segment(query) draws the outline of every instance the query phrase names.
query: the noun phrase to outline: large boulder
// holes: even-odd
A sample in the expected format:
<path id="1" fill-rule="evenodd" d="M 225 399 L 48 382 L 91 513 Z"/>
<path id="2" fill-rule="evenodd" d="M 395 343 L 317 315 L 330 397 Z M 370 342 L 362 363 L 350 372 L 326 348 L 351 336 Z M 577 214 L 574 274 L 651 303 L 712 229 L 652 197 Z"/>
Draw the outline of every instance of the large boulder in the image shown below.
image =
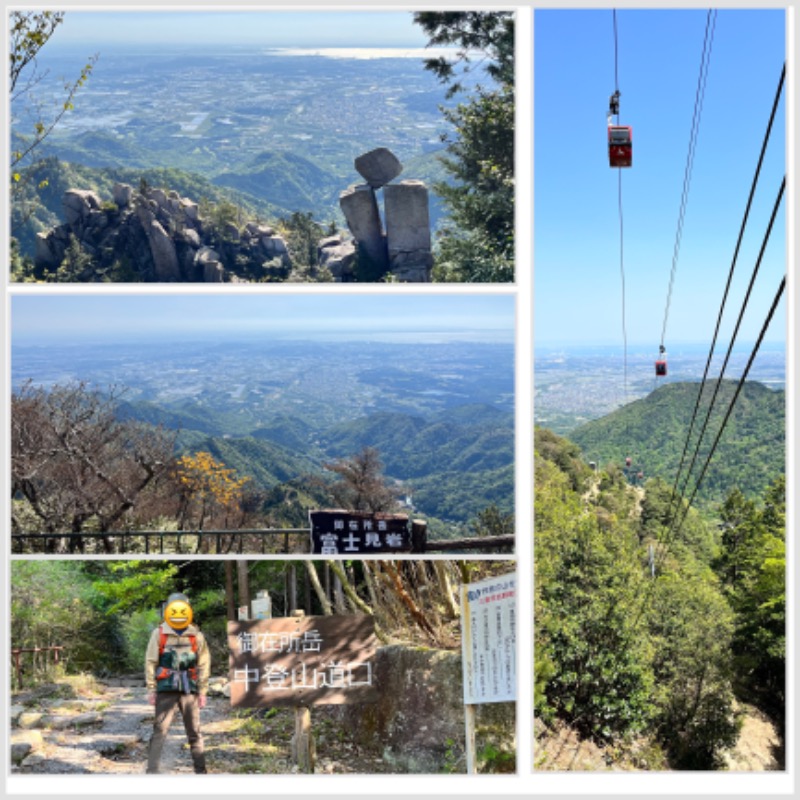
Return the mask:
<path id="1" fill-rule="evenodd" d="M 202 246 L 195 255 L 195 262 L 200 265 L 204 265 L 209 262 L 218 262 L 220 257 L 218 252 L 208 246 Z"/>
<path id="2" fill-rule="evenodd" d="M 399 183 L 389 185 L 384 188 L 384 194 L 389 270 L 402 281 L 429 281 L 430 270 L 433 264 L 429 213 L 428 190 L 423 182 L 414 180 L 406 180 Z"/>
<path id="3" fill-rule="evenodd" d="M 95 192 L 88 190 L 68 189 L 63 196 L 62 201 L 66 223 L 72 227 L 78 226 L 89 214 L 93 210 L 100 210 L 101 206 L 101 201 L 99 197 Z"/>
<path id="4" fill-rule="evenodd" d="M 112 195 L 114 203 L 121 209 L 127 207 L 130 203 L 134 192 L 133 187 L 127 184 L 115 183 L 112 190 Z"/>
<path id="5" fill-rule="evenodd" d="M 179 281 L 181 277 L 179 264 L 174 241 L 157 220 L 153 220 L 146 231 L 153 259 L 156 278 L 158 282 L 166 282 Z"/>
<path id="6" fill-rule="evenodd" d="M 221 262 L 212 260 L 203 261 L 203 272 L 204 282 L 209 283 L 220 283 L 225 282 L 225 270 Z"/>
<path id="7" fill-rule="evenodd" d="M 462 749 L 465 744 L 465 720 L 463 700 L 461 653 L 400 645 L 378 648 L 374 665 L 375 682 L 379 689 L 378 700 L 373 704 L 346 705 L 330 709 L 333 716 L 356 733 L 358 743 L 368 750 L 380 742 L 383 758 L 397 772 L 442 773 L 452 758 L 452 742 Z M 477 727 L 480 732 L 478 745 L 490 744 L 499 749 L 515 752 L 515 703 L 492 703 L 476 706 Z"/>
<path id="8" fill-rule="evenodd" d="M 401 163 L 393 153 L 385 147 L 381 147 L 368 152 L 356 158 L 354 164 L 357 171 L 372 188 L 379 188 L 390 182 L 402 172 L 403 167 Z"/>
<path id="9" fill-rule="evenodd" d="M 37 731 L 14 731 L 11 735 L 11 760 L 13 764 L 18 765 L 30 754 L 40 749 L 44 746 L 44 741 L 41 733 Z"/>
<path id="10" fill-rule="evenodd" d="M 353 277 L 356 258 L 356 246 L 352 240 L 343 241 L 339 236 L 332 236 L 320 241 L 318 247 L 318 256 L 319 266 L 328 269 L 336 282 L 349 282 Z"/>
<path id="11" fill-rule="evenodd" d="M 63 245 L 59 246 L 55 236 L 42 232 L 36 233 L 34 263 L 37 268 L 42 268 L 50 270 L 55 269 L 59 266 L 63 258 L 64 249 Z"/>
<path id="12" fill-rule="evenodd" d="M 261 234 L 260 243 L 262 249 L 265 255 L 270 259 L 277 257 L 283 259 L 288 257 L 288 248 L 285 239 L 278 235 L 271 235 Z"/>
<path id="13" fill-rule="evenodd" d="M 374 265 L 374 271 L 382 275 L 387 271 L 389 264 L 386 245 L 386 239 L 383 234 L 380 215 L 374 190 L 368 185 L 362 184 L 350 187 L 340 194 L 340 205 L 350 230 L 358 244 L 359 252 Z"/>

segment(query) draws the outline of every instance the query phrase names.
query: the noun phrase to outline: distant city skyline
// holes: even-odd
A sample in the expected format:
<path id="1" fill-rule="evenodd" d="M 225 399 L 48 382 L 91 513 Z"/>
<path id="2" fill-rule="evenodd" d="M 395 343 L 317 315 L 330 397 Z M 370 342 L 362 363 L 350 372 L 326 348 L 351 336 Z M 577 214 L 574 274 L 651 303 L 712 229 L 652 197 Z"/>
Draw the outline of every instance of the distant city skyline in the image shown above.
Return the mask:
<path id="1" fill-rule="evenodd" d="M 266 334 L 274 338 L 324 338 L 328 332 L 331 339 L 379 340 L 426 337 L 433 340 L 484 341 L 515 341 L 514 297 L 507 295 L 414 295 L 389 292 L 378 294 L 266 294 L 242 295 L 178 294 L 74 295 L 46 296 L 18 295 L 11 298 L 12 344 L 32 344 L 130 341 L 179 340 L 198 341 Z"/>

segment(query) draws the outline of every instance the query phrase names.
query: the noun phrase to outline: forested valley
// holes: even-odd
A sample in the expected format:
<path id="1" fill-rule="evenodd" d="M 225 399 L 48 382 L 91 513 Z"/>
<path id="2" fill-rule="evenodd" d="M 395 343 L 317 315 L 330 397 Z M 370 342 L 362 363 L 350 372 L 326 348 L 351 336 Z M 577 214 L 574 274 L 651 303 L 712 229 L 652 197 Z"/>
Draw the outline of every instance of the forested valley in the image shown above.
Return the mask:
<path id="1" fill-rule="evenodd" d="M 727 449 L 716 464 L 715 479 L 697 504 L 687 504 L 692 484 L 679 496 L 673 485 L 679 443 L 672 429 L 687 413 L 688 384 L 668 387 L 574 433 L 584 448 L 541 427 L 535 430 L 535 704 L 539 768 L 563 768 L 553 743 L 561 736 L 593 744 L 602 755 L 602 768 L 643 769 L 782 769 L 785 716 L 785 479 L 783 473 L 783 393 L 747 385 L 734 432 L 725 438 Z M 730 757 L 744 726 L 753 716 L 773 722 L 779 740 L 770 743 L 765 764 L 743 766 Z M 770 454 L 767 477 L 762 457 L 772 440 L 782 446 Z M 626 465 L 626 442 L 637 441 L 633 461 Z M 588 453 L 609 458 L 589 465 Z"/>
<path id="2" fill-rule="evenodd" d="M 25 384 L 12 396 L 12 534 L 52 535 L 44 544 L 48 552 L 121 552 L 113 533 L 147 531 L 167 533 L 167 547 L 207 552 L 208 540 L 178 546 L 176 535 L 182 532 L 308 528 L 308 510 L 329 507 L 358 511 L 403 512 L 426 520 L 431 540 L 513 534 L 513 414 L 480 403 L 435 413 L 377 413 L 337 424 L 324 422 L 312 414 L 301 417 L 279 413 L 247 421 L 218 409 L 190 406 L 171 410 L 152 403 L 130 403 L 121 388 L 94 389 L 80 382 L 47 388 Z M 291 552 L 305 552 L 308 535 L 293 538 Z M 272 537 L 266 551 L 283 551 L 285 539 Z M 125 546 L 127 552 L 145 552 L 140 538 Z M 229 536 L 217 545 L 226 553 L 235 543 Z M 262 541 L 248 545 L 248 552 L 262 551 Z M 30 551 L 32 539 L 19 546 Z"/>

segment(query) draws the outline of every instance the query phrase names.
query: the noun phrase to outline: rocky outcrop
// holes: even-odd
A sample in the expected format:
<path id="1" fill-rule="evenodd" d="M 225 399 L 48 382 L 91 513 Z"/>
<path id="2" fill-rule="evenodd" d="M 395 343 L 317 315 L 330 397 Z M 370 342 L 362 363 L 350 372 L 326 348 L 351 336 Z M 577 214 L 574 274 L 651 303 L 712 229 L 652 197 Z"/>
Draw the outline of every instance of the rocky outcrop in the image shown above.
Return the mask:
<path id="1" fill-rule="evenodd" d="M 421 181 L 405 180 L 396 184 L 389 183 L 402 172 L 402 164 L 387 148 L 379 148 L 355 158 L 355 167 L 367 183 L 351 186 L 340 194 L 340 205 L 357 246 L 360 271 L 368 273 L 378 279 L 390 272 L 399 282 L 429 282 L 433 263 L 427 189 Z M 384 233 L 376 192 L 383 189 L 385 226 Z"/>
<path id="2" fill-rule="evenodd" d="M 63 196 L 64 223 L 35 237 L 34 274 L 41 280 L 136 282 L 248 282 L 300 280 L 379 281 L 389 275 L 401 282 L 429 282 L 433 265 L 427 187 L 418 180 L 395 181 L 404 167 L 388 148 L 378 148 L 355 158 L 355 167 L 365 182 L 351 187 L 340 193 L 340 203 L 351 237 L 329 236 L 317 243 L 317 264 L 308 258 L 316 242 L 297 244 L 308 231 L 290 233 L 300 255 L 294 265 L 286 240 L 271 227 L 255 222 L 239 223 L 221 214 L 202 215 L 198 203 L 175 192 L 143 185 L 137 188 L 121 183 L 114 185 L 110 198 L 101 198 L 94 190 L 68 189 Z M 378 193 L 383 193 L 383 214 Z"/>
<path id="3" fill-rule="evenodd" d="M 465 736 L 461 653 L 401 645 L 393 645 L 377 649 L 375 665 L 375 681 L 381 688 L 377 703 L 337 706 L 329 711 L 344 725 L 358 732 L 359 744 L 367 748 L 381 741 L 383 759 L 399 772 L 443 772 L 453 755 L 452 750 L 464 750 Z M 476 706 L 476 723 L 479 747 L 491 744 L 494 748 L 513 754 L 515 747 L 515 703 L 490 703 Z"/>
<path id="4" fill-rule="evenodd" d="M 233 282 L 284 279 L 289 275 L 292 265 L 286 241 L 271 228 L 251 222 L 241 228 L 229 221 L 218 223 L 201 217 L 197 203 L 173 191 L 144 187 L 137 189 L 125 184 L 115 184 L 110 200 L 104 202 L 95 192 L 69 189 L 63 196 L 64 224 L 37 236 L 34 263 L 37 270 L 44 274 L 55 272 L 72 252 L 90 256 L 86 278 L 79 274 L 70 276 L 72 280 L 91 280 L 102 274 L 111 279 L 162 282 Z"/>

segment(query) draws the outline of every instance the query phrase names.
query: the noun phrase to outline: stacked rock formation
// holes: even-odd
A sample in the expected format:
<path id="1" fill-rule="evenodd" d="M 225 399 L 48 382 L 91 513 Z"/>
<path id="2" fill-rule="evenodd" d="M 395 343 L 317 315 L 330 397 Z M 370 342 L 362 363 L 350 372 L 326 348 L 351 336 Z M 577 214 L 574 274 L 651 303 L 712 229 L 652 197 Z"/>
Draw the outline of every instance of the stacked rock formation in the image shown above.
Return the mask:
<path id="1" fill-rule="evenodd" d="M 351 186 L 340 194 L 340 204 L 349 228 L 357 244 L 359 261 L 364 260 L 369 266 L 369 272 L 381 276 L 390 273 L 400 282 L 429 282 L 433 260 L 432 256 L 427 187 L 421 181 L 405 180 L 395 183 L 389 183 L 402 172 L 402 164 L 388 148 L 378 148 L 355 158 L 355 168 L 367 183 Z M 321 247 L 321 258 L 329 258 L 331 264 L 338 264 L 345 243 L 340 240 L 335 243 L 329 241 L 327 248 Z M 383 190 L 385 226 L 384 232 L 376 191 Z M 329 249 L 329 255 L 322 255 L 325 249 Z"/>

